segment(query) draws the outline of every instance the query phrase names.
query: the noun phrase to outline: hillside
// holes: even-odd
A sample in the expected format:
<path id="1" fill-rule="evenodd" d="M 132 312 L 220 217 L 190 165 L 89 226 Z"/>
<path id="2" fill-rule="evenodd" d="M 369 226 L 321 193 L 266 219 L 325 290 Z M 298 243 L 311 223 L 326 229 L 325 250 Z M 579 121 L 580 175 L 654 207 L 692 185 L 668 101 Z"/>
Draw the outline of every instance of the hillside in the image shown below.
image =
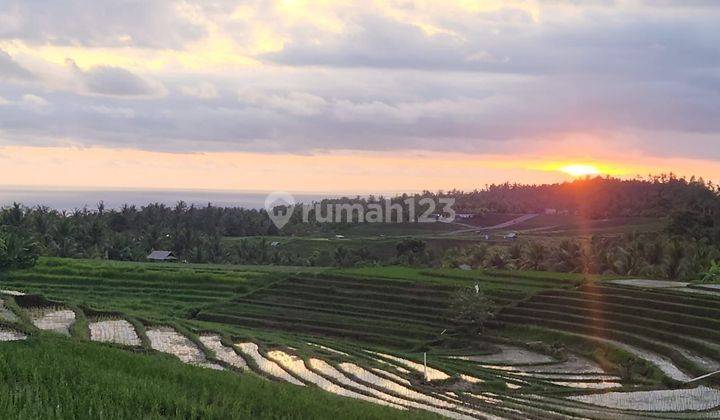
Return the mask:
<path id="1" fill-rule="evenodd" d="M 335 396 L 317 389 L 264 380 L 256 375 L 214 371 L 182 364 L 176 359 L 160 354 L 142 354 L 126 351 L 106 345 L 58 338 L 50 334 L 42 334 L 22 342 L 0 343 L 0 411 L 6 419 L 13 419 L 170 418 L 176 419 L 199 418 L 335 418 L 339 416 L 348 418 L 398 419 L 435 418 L 420 412 L 409 413 Z"/>
<path id="2" fill-rule="evenodd" d="M 717 375 L 691 380 L 718 367 L 720 342 L 713 325 L 720 298 L 712 289 L 689 288 L 682 282 L 669 289 L 642 290 L 631 281 L 618 285 L 615 280 L 557 273 L 410 269 L 401 267 L 311 270 L 294 268 L 121 263 L 44 259 L 33 269 L 10 271 L 1 277 L 2 303 L 0 336 L 9 342 L 0 343 L 1 365 L 2 376 L 17 378 L 4 384 L 5 407 L 16 407 L 29 415 L 70 418 L 114 408 L 124 415 L 208 416 L 243 418 L 248 413 L 263 413 L 264 418 L 281 417 L 288 406 L 302 418 L 362 417 L 393 418 L 413 409 L 453 418 L 633 418 L 629 400 L 646 416 L 696 419 L 695 410 L 712 417 L 720 407 Z M 477 285 L 494 303 L 499 311 L 483 335 L 469 336 L 450 319 L 454 292 Z M 653 403 L 656 395 L 674 396 L 671 404 Z M 366 409 L 367 402 L 391 408 Z M 428 355 L 428 370 L 423 369 L 423 351 Z M 42 384 L 69 383 L 61 388 Z"/>

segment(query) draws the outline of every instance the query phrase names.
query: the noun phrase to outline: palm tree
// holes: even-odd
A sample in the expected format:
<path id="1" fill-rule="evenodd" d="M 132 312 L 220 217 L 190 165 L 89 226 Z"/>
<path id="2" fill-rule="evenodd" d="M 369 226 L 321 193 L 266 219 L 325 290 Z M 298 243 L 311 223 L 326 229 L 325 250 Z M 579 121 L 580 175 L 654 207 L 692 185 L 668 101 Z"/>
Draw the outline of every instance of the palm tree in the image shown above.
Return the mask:
<path id="1" fill-rule="evenodd" d="M 526 249 L 524 255 L 524 259 L 523 268 L 532 270 L 541 271 L 546 267 L 544 267 L 546 255 L 546 247 L 540 242 L 532 242 Z"/>
<path id="2" fill-rule="evenodd" d="M 669 279 L 674 280 L 680 278 L 685 270 L 685 247 L 678 241 L 674 240 L 669 245 L 664 267 L 665 271 L 665 276 Z"/>
<path id="3" fill-rule="evenodd" d="M 0 269 L 17 268 L 25 268 L 33 266 L 37 261 L 39 254 L 37 244 L 15 232 L 11 232 L 0 235 Z"/>
<path id="4" fill-rule="evenodd" d="M 481 245 L 476 245 L 469 249 L 467 253 L 467 261 L 471 267 L 477 267 L 482 266 L 487 255 L 488 249 L 485 244 L 479 244 Z"/>
<path id="5" fill-rule="evenodd" d="M 645 255 L 644 257 L 647 263 L 654 266 L 660 265 L 663 261 L 665 254 L 665 245 L 663 241 L 659 238 L 657 238 L 648 245 L 645 249 Z"/>
<path id="6" fill-rule="evenodd" d="M 52 234 L 53 248 L 54 246 L 56 255 L 62 257 L 72 257 L 76 248 L 75 235 L 75 224 L 65 212 L 62 212 L 58 221 L 55 225 Z"/>
<path id="7" fill-rule="evenodd" d="M 488 262 L 491 267 L 498 269 L 503 269 L 507 268 L 508 264 L 507 257 L 502 251 L 495 251 L 490 257 Z"/>
<path id="8" fill-rule="evenodd" d="M 615 273 L 622 275 L 635 275 L 640 273 L 643 269 L 643 261 L 642 257 L 643 253 L 642 247 L 639 246 L 637 241 L 622 247 L 618 247 L 615 255 L 616 259 L 614 265 Z"/>
<path id="9" fill-rule="evenodd" d="M 580 247 L 577 242 L 569 240 L 563 240 L 556 250 L 556 270 L 564 272 L 577 272 L 582 268 L 581 253 Z"/>

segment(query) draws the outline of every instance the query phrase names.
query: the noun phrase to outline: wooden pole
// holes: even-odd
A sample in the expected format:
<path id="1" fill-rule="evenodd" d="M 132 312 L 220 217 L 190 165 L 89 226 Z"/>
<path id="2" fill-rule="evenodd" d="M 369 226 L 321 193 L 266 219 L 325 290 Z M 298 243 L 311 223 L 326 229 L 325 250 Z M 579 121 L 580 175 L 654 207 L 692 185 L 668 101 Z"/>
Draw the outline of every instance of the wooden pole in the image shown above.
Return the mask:
<path id="1" fill-rule="evenodd" d="M 427 368 L 427 354 L 425 351 L 423 354 L 424 376 L 424 378 L 426 382 L 428 381 Z"/>

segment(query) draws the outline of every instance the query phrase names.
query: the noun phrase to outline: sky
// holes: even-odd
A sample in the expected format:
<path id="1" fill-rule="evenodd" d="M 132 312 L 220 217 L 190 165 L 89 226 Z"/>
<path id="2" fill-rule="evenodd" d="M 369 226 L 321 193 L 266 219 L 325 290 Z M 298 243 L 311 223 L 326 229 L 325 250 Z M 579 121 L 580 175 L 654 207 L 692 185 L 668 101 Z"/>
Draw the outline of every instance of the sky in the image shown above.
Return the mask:
<path id="1" fill-rule="evenodd" d="M 625 177 L 671 172 L 720 182 L 720 2 L 709 0 L 481 0 L 313 1 L 291 0 L 240 1 L 172 0 L 3 0 L 0 4 L 0 186 L 92 188 L 139 188 L 372 193 L 481 187 L 492 182 L 554 183 L 589 173 Z"/>

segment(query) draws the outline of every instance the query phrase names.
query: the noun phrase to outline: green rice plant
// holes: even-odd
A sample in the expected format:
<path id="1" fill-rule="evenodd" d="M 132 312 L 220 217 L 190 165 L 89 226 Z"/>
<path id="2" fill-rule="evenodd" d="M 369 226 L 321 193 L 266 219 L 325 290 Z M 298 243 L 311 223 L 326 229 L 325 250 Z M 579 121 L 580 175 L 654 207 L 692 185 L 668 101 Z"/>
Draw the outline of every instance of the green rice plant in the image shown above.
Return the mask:
<path id="1" fill-rule="evenodd" d="M 264 380 L 253 375 L 221 372 L 185 365 L 175 359 L 153 355 L 136 354 L 90 342 L 80 342 L 44 335 L 21 342 L 5 343 L 0 347 L 0 411 L 8 418 L 79 419 L 170 418 L 174 419 L 205 418 L 286 418 L 290 415 L 297 418 L 318 418 L 428 419 L 437 417 L 422 412 L 404 412 L 335 396 L 317 389 L 303 388 Z"/>
<path id="2" fill-rule="evenodd" d="M 84 340 L 86 341 L 90 339 L 89 324 L 85 314 L 78 306 L 74 305 L 67 305 L 68 309 L 72 310 L 75 314 L 75 320 L 70 328 L 70 333 L 73 338 L 79 340 Z"/>

